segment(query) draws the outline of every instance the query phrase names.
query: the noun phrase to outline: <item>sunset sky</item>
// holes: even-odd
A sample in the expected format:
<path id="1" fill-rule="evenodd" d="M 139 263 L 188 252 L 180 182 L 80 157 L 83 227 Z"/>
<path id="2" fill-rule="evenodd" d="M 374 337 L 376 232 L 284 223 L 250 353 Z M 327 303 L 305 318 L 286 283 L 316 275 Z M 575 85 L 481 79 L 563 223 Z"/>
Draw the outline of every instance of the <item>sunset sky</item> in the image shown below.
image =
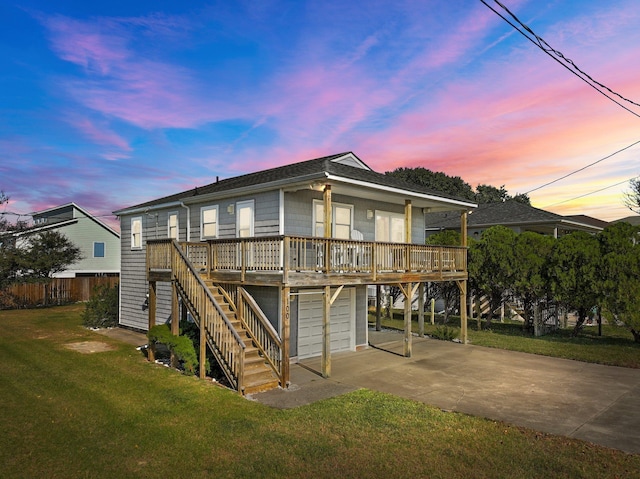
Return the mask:
<path id="1" fill-rule="evenodd" d="M 598 93 L 525 38 L 479 0 L 351 1 L 155 1 L 0 0 L 0 187 L 12 200 L 1 212 L 25 214 L 72 201 L 114 225 L 112 211 L 223 178 L 350 150 L 379 173 L 402 167 L 422 167 L 460 177 L 471 184 L 504 185 L 511 194 L 527 192 L 640 141 L 640 107 L 616 97 L 630 112 Z M 553 47 L 596 80 L 630 100 L 640 103 L 640 6 L 637 0 L 502 0 L 503 4 Z M 628 180 L 640 175 L 640 143 L 592 167 L 530 194 L 533 205 L 562 215 L 585 214 L 609 221 L 632 214 L 623 204 L 623 193 L 629 189 Z"/>

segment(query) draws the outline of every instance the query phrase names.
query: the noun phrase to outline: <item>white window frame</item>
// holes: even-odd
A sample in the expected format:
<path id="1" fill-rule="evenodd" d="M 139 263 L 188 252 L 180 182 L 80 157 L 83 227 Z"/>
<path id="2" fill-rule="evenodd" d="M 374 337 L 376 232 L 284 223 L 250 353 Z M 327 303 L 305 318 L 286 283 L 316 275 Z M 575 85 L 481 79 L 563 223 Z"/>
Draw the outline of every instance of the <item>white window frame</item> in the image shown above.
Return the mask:
<path id="1" fill-rule="evenodd" d="M 217 239 L 219 235 L 219 226 L 220 218 L 219 209 L 219 205 L 213 205 L 200 208 L 200 239 L 202 240 L 213 239 Z M 204 232 L 205 228 L 204 217 L 204 213 L 211 210 L 216 210 L 215 234 L 212 236 L 205 236 Z"/>
<path id="2" fill-rule="evenodd" d="M 406 239 L 405 222 L 405 217 L 403 213 L 398 213 L 380 210 L 375 210 L 375 241 L 380 242 L 390 242 L 405 243 Z M 381 234 L 379 230 L 378 221 L 378 217 L 383 216 L 389 218 L 389 231 L 390 237 L 386 238 L 380 238 Z M 403 228 L 401 241 L 393 241 L 392 226 L 392 219 L 398 219 L 402 221 Z"/>
<path id="3" fill-rule="evenodd" d="M 238 201 L 235 206 L 236 216 L 236 237 L 240 239 L 240 210 L 244 208 L 251 207 L 251 215 L 249 227 L 249 235 L 246 237 L 253 237 L 255 228 L 255 200 Z"/>
<path id="4" fill-rule="evenodd" d="M 142 223 L 142 216 L 131 217 L 131 250 L 138 250 L 142 249 L 142 230 L 143 232 Z M 139 223 L 139 235 L 138 242 L 136 242 L 136 234 L 134 230 L 134 225 L 136 222 Z"/>
<path id="5" fill-rule="evenodd" d="M 350 224 L 349 237 L 340 239 L 351 239 L 351 232 L 354 228 L 354 206 L 350 204 L 346 204 L 342 203 L 332 202 L 332 226 L 331 237 L 335 237 L 336 223 L 335 207 L 345 208 L 350 210 Z M 321 205 L 324 214 L 324 200 L 315 200 L 314 198 L 312 208 L 312 236 L 316 236 L 316 225 L 318 221 L 316 217 L 316 206 Z M 322 222 L 324 225 L 324 217 Z"/>
<path id="6" fill-rule="evenodd" d="M 173 211 L 168 213 L 167 220 L 167 237 L 170 239 L 174 239 L 179 240 L 179 214 L 177 211 Z M 175 237 L 171 235 L 171 229 L 172 231 L 171 222 L 172 217 L 175 217 Z"/>
<path id="7" fill-rule="evenodd" d="M 93 258 L 105 258 L 106 256 L 106 243 L 103 241 L 94 241 L 93 244 Z M 103 255 L 101 256 L 96 256 L 96 244 L 102 244 L 103 246 Z"/>

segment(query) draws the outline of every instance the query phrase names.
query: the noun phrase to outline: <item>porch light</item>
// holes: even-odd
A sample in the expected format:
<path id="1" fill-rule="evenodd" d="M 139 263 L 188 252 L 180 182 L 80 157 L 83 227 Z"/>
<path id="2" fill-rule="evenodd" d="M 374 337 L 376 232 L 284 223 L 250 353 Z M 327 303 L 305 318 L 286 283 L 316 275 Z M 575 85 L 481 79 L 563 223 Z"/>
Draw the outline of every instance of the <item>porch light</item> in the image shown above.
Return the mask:
<path id="1" fill-rule="evenodd" d="M 228 205 L 227 210 L 228 214 L 233 215 L 234 213 L 234 205 L 232 204 L 230 205 Z"/>
<path id="2" fill-rule="evenodd" d="M 374 214 L 373 210 L 368 209 L 366 215 L 367 213 L 367 219 L 371 220 L 372 219 L 373 219 Z"/>

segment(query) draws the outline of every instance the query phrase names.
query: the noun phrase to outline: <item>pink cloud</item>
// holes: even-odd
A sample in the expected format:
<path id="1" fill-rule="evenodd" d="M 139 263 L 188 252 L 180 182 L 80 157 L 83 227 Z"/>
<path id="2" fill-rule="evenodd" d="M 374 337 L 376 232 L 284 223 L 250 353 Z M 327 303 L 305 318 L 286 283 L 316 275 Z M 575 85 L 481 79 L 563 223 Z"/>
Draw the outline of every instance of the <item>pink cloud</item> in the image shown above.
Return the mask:
<path id="1" fill-rule="evenodd" d="M 133 19 L 85 22 L 60 16 L 43 21 L 50 32 L 52 48 L 62 59 L 83 67 L 88 78 L 77 81 L 67 81 L 67 93 L 85 106 L 110 117 L 117 118 L 145 129 L 172 127 L 192 127 L 226 116 L 225 112 L 234 109 L 232 104 L 216 102 L 206 95 L 191 71 L 186 68 L 170 63 L 148 59 L 133 49 L 131 45 L 134 39 L 126 27 L 130 24 L 141 25 Z M 171 24 L 165 21 L 160 21 L 162 29 L 168 29 Z M 154 25 L 153 20 L 146 18 L 142 26 Z"/>
<path id="2" fill-rule="evenodd" d="M 112 146 L 117 148 L 122 151 L 129 152 L 133 150 L 127 141 L 119 135 L 111 130 L 104 122 L 98 125 L 87 118 L 82 118 L 69 115 L 67 121 L 80 131 L 86 136 L 90 138 L 97 143 L 103 145 Z"/>

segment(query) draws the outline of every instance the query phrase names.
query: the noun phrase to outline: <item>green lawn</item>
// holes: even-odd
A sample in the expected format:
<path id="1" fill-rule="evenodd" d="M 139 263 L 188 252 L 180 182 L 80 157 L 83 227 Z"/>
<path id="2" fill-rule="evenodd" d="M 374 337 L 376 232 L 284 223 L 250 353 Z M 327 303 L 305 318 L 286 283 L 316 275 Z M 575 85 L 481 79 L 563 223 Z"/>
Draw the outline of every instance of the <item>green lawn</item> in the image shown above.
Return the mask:
<path id="1" fill-rule="evenodd" d="M 639 477 L 640 455 L 630 455 L 571 439 L 559 437 L 455 413 L 446 413 L 426 405 L 366 390 L 359 391 L 292 410 L 276 410 L 242 398 L 235 393 L 212 384 L 145 361 L 144 356 L 133 348 L 82 328 L 80 322 L 81 305 L 24 311 L 0 311 L 0 404 L 0 478 L 42 478 L 111 477 L 117 478 L 270 477 L 329 477 L 532 478 Z M 113 351 L 85 355 L 64 347 L 65 343 L 97 339 L 117 346 Z"/>
<path id="2" fill-rule="evenodd" d="M 640 344 L 634 342 L 632 334 L 626 328 L 613 325 L 603 325 L 602 336 L 598 336 L 598 326 L 585 326 L 577 337 L 572 336 L 573 328 L 563 329 L 541 337 L 535 337 L 522 331 L 522 323 L 509 321 L 502 322 L 493 320 L 490 331 L 477 329 L 476 319 L 468 320 L 468 338 L 471 343 L 476 345 L 530 353 L 609 365 L 636 368 L 640 368 Z M 397 329 L 404 329 L 404 322 L 399 318 L 401 314 L 396 313 L 393 319 L 382 318 L 382 326 Z M 430 314 L 425 316 L 425 334 L 432 334 L 443 319 L 437 315 L 434 326 L 430 324 Z M 460 320 L 457 316 L 448 321 L 448 326 L 460 328 Z M 370 326 L 375 326 L 375 315 L 369 314 Z M 412 331 L 418 332 L 417 320 L 413 319 Z"/>

